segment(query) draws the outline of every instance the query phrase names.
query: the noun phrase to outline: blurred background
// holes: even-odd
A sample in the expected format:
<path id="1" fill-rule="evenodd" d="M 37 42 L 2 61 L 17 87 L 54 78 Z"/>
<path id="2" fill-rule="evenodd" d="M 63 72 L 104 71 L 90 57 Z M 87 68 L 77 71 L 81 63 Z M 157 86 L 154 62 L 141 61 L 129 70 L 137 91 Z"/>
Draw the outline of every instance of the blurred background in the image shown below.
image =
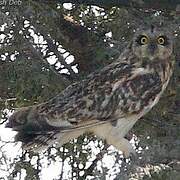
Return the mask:
<path id="1" fill-rule="evenodd" d="M 179 0 L 148 0 L 114 0 L 110 1 L 106 0 L 89 0 L 85 1 L 61 0 L 5 0 L 0 2 L 0 179 L 9 180 L 96 180 L 122 180 L 131 179 L 180 180 L 180 4 Z M 21 147 L 21 143 L 14 143 L 13 138 L 15 133 L 8 129 L 3 128 L 9 116 L 18 108 L 44 102 L 55 96 L 70 84 L 84 78 L 90 73 L 98 70 L 115 60 L 132 39 L 133 35 L 138 28 L 151 26 L 151 24 L 161 26 L 169 31 L 174 35 L 175 43 L 174 52 L 176 56 L 176 63 L 174 73 L 170 83 L 165 93 L 158 104 L 153 110 L 140 120 L 136 124 L 126 137 L 131 141 L 138 154 L 137 158 L 132 160 L 128 159 L 124 159 L 123 154 L 91 134 L 86 134 L 78 138 L 71 141 L 60 148 L 53 147 L 49 148 L 46 152 L 37 154 L 30 152 L 22 151 Z"/>

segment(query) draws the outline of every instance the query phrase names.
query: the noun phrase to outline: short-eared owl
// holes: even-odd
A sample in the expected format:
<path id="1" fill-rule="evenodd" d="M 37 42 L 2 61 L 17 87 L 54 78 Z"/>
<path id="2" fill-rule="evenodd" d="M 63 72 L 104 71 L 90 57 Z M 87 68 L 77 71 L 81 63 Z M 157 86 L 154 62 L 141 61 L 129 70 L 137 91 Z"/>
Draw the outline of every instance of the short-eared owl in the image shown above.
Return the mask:
<path id="1" fill-rule="evenodd" d="M 159 30 L 153 26 L 147 30 L 138 31 L 129 45 L 116 61 L 108 65 L 101 70 L 91 74 L 84 80 L 73 84 L 68 87 L 57 96 L 47 102 L 41 104 L 23 108 L 10 117 L 6 126 L 18 132 L 15 138 L 16 141 L 22 141 L 24 149 L 30 149 L 38 151 L 42 148 L 46 148 L 55 143 L 59 146 L 80 135 L 88 131 L 92 132 L 101 138 L 106 139 L 107 143 L 114 145 L 118 149 L 122 151 L 127 156 L 134 151 L 128 140 L 124 138 L 126 134 L 138 120 L 150 110 L 158 101 L 166 87 L 172 74 L 174 58 L 173 53 L 173 43 L 171 37 L 168 33 Z"/>

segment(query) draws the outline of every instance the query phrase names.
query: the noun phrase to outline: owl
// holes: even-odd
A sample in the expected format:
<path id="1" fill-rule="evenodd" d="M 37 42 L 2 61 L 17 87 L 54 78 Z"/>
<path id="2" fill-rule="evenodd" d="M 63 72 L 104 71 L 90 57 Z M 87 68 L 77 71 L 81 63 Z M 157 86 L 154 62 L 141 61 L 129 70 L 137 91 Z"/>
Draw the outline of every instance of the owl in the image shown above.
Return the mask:
<path id="1" fill-rule="evenodd" d="M 158 102 L 162 94 L 166 88 L 173 71 L 174 58 L 173 53 L 173 41 L 170 34 L 156 27 L 152 26 L 145 30 L 139 30 L 135 33 L 134 37 L 122 54 L 113 62 L 100 70 L 89 75 L 84 80 L 72 84 L 55 97 L 44 103 L 28 107 L 25 107 L 14 113 L 9 119 L 6 125 L 7 128 L 11 128 L 17 132 L 15 139 L 17 141 L 21 141 L 24 149 L 31 150 L 39 152 L 52 145 L 61 146 L 70 140 L 79 136 L 87 132 L 92 132 L 100 138 L 105 139 L 108 144 L 112 145 L 119 150 L 123 152 L 126 157 L 135 152 L 131 145 L 125 136 L 135 123 L 155 106 Z"/>

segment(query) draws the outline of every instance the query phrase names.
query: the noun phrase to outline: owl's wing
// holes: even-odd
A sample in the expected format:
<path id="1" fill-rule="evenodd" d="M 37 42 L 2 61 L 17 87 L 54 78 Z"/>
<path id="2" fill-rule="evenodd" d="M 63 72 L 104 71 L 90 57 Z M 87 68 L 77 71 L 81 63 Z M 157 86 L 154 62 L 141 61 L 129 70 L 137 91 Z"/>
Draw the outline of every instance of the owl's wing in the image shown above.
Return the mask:
<path id="1" fill-rule="evenodd" d="M 134 113 L 139 113 L 145 107 L 149 108 L 149 102 L 153 101 L 161 90 L 161 79 L 157 74 L 150 72 L 143 68 L 139 68 L 134 64 L 128 63 L 128 61 L 117 61 L 102 69 L 101 71 L 90 74 L 86 79 L 78 83 L 74 83 L 68 87 L 56 97 L 45 103 L 39 105 L 23 108 L 19 111 L 14 113 L 9 119 L 7 126 L 8 127 L 12 128 L 18 132 L 16 139 L 21 141 L 28 142 L 30 141 L 38 135 L 42 135 L 55 132 L 63 132 L 100 124 L 119 119 L 122 117 L 126 117 Z"/>

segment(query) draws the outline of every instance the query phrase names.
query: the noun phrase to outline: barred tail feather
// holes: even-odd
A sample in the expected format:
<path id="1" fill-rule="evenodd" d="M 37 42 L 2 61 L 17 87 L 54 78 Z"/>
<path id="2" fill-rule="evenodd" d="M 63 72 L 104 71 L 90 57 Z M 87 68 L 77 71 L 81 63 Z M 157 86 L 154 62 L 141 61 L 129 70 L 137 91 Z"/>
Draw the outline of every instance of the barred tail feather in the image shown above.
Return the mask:
<path id="1" fill-rule="evenodd" d="M 49 147 L 53 145 L 56 141 L 57 140 L 56 136 L 57 132 L 40 133 L 37 134 L 27 133 L 23 131 L 19 131 L 16 135 L 15 137 L 15 141 L 21 141 L 22 143 L 22 147 L 24 150 L 28 150 L 36 152 L 41 152 L 45 150 Z"/>

